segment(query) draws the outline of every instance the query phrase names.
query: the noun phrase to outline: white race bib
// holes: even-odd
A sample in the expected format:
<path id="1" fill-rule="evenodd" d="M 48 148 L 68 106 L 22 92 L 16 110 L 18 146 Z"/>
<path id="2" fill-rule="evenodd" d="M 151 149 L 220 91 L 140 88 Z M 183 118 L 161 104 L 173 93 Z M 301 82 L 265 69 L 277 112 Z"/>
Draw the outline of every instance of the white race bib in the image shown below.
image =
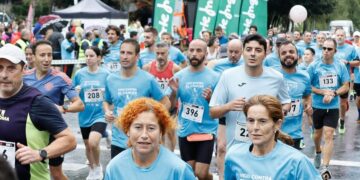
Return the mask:
<path id="1" fill-rule="evenodd" d="M 204 112 L 204 108 L 205 107 L 191 104 L 185 104 L 184 102 L 182 112 L 182 118 L 197 122 L 197 123 L 201 123 L 202 121 L 203 116 Z"/>
<path id="2" fill-rule="evenodd" d="M 158 80 L 158 82 L 160 86 L 160 87 L 162 90 L 166 90 L 168 86 L 168 81 L 166 80 Z"/>
<path id="3" fill-rule="evenodd" d="M 103 90 L 101 89 L 88 89 L 90 90 L 86 90 L 84 96 L 85 94 L 85 103 L 92 102 L 102 102 L 104 98 L 103 97 Z"/>
<path id="4" fill-rule="evenodd" d="M 287 116 L 296 116 L 300 114 L 300 110 L 301 100 L 303 99 L 296 99 L 291 101 L 291 106 L 290 110 L 287 114 Z"/>
<path id="5" fill-rule="evenodd" d="M 110 72 L 119 72 L 120 70 L 121 65 L 120 64 L 119 62 L 109 62 L 105 65 L 107 65 L 108 70 L 110 70 Z"/>
<path id="6" fill-rule="evenodd" d="M 250 140 L 249 137 L 246 125 L 245 123 L 241 123 L 237 121 L 236 123 L 235 136 L 235 140 L 242 142 L 248 142 Z"/>
<path id="7" fill-rule="evenodd" d="M 329 74 L 331 75 L 326 75 L 322 76 L 319 78 L 320 88 L 326 88 L 337 87 L 338 82 L 337 81 L 337 75 L 335 74 Z"/>
<path id="8" fill-rule="evenodd" d="M 15 143 L 13 142 L 1 141 L 0 139 L 0 153 L 3 158 L 14 168 L 15 168 Z"/>

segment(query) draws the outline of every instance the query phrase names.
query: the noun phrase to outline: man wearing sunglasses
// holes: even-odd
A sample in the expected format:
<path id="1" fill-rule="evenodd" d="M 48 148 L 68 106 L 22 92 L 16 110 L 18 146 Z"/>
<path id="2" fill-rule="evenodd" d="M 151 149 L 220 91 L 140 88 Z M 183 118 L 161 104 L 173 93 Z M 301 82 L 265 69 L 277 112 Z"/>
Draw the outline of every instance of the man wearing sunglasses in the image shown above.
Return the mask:
<path id="1" fill-rule="evenodd" d="M 339 115 L 339 96 L 347 93 L 349 89 L 349 82 L 350 80 L 348 72 L 345 65 L 334 57 L 337 45 L 336 41 L 332 39 L 326 39 L 323 45 L 322 58 L 320 61 L 315 61 L 309 66 L 308 71 L 312 88 L 312 93 L 313 121 L 313 125 L 315 129 L 314 139 L 316 154 L 314 160 L 314 164 L 316 168 L 321 167 L 320 171 L 323 177 L 332 177 L 328 168 L 333 148 L 333 135 L 336 128 L 337 128 Z M 320 148 L 322 136 L 324 133 L 324 145 Z M 321 155 L 323 151 L 323 164 L 321 165 Z"/>
<path id="2" fill-rule="evenodd" d="M 340 61 L 344 63 L 346 65 L 349 75 L 351 74 L 350 68 L 359 66 L 358 56 L 355 48 L 351 45 L 345 43 L 346 34 L 344 30 L 342 29 L 337 29 L 335 32 L 335 37 L 337 44 L 337 51 L 335 55 L 335 59 Z M 346 112 L 349 107 L 348 100 L 349 92 L 348 92 L 341 96 L 340 97 L 340 119 L 339 134 L 344 134 L 345 132 L 345 116 Z M 353 71 L 358 71 L 358 68 L 354 68 L 357 69 Z"/>

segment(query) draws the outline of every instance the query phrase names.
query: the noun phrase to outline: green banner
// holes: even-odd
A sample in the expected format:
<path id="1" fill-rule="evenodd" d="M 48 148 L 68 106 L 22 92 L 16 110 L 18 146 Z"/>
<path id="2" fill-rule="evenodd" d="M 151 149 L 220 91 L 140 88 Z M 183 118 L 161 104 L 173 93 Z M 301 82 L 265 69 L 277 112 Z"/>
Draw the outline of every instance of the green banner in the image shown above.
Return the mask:
<path id="1" fill-rule="evenodd" d="M 207 30 L 213 32 L 215 26 L 217 14 L 219 4 L 219 0 L 198 0 L 197 5 L 196 17 L 195 21 L 194 30 L 194 38 L 200 38 L 201 36 L 201 32 Z"/>
<path id="2" fill-rule="evenodd" d="M 173 0 L 155 0 L 154 3 L 154 10 L 153 27 L 157 29 L 160 35 L 164 32 L 172 33 L 172 26 L 173 16 L 175 5 L 175 1 Z"/>
<path id="3" fill-rule="evenodd" d="M 217 18 L 216 25 L 217 25 L 221 26 L 226 34 L 226 35 L 230 35 L 232 33 L 238 33 L 238 30 L 240 18 L 240 9 L 242 0 L 222 0 L 220 2 Z"/>
<path id="4" fill-rule="evenodd" d="M 252 25 L 256 25 L 258 29 L 258 33 L 264 36 L 268 35 L 267 34 L 267 1 L 269 0 L 243 0 L 242 6 L 240 14 L 239 33 L 241 35 L 245 34 L 246 35 L 249 31 L 249 27 Z"/>

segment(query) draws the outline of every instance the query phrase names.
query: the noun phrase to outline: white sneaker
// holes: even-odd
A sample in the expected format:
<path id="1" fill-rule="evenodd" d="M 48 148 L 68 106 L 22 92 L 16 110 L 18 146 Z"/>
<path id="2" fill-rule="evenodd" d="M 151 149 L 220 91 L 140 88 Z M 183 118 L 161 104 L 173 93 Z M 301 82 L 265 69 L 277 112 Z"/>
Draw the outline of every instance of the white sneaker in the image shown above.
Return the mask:
<path id="1" fill-rule="evenodd" d="M 102 180 L 103 178 L 103 170 L 101 165 L 97 166 L 96 166 L 93 171 L 93 179 L 96 180 Z"/>
<path id="2" fill-rule="evenodd" d="M 94 168 L 93 170 L 90 166 L 89 169 L 89 173 L 87 177 L 86 176 L 86 180 L 94 180 Z"/>

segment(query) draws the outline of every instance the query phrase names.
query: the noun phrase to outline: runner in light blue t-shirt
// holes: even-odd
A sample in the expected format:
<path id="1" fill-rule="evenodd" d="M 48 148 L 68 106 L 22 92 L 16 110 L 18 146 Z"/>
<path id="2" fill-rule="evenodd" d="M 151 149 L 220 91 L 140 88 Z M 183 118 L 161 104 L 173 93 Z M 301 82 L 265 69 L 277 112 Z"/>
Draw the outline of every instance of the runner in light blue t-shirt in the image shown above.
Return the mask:
<path id="1" fill-rule="evenodd" d="M 292 139 L 287 135 L 283 134 L 280 130 L 284 117 L 283 118 L 282 106 L 280 102 L 276 97 L 268 95 L 257 95 L 250 98 L 244 106 L 244 111 L 246 118 L 246 127 L 249 133 L 250 142 L 234 145 L 229 148 L 226 155 L 225 166 L 225 174 L 224 178 L 227 180 L 238 180 L 269 179 L 307 179 L 322 180 L 318 172 L 307 157 L 299 151 L 287 145 L 292 143 Z"/>
<path id="2" fill-rule="evenodd" d="M 114 73 L 118 73 L 120 70 L 120 66 L 121 66 L 119 62 L 120 60 L 120 47 L 122 43 L 122 42 L 120 39 L 120 29 L 117 27 L 113 25 L 109 25 L 106 30 L 107 35 L 108 39 L 107 43 L 108 45 L 107 52 L 104 56 L 104 62 L 103 66 L 110 72 Z"/>
<path id="3" fill-rule="evenodd" d="M 106 79 L 109 73 L 106 69 L 99 67 L 99 63 L 102 58 L 100 50 L 97 46 L 91 46 L 85 50 L 85 54 L 86 62 L 87 66 L 77 71 L 74 78 L 74 85 L 79 93 L 81 99 L 85 105 L 85 109 L 83 112 L 79 112 L 78 117 L 81 132 L 85 145 L 87 158 L 89 162 L 89 173 L 87 179 L 103 179 L 103 172 L 102 168 L 100 164 L 100 153 L 99 149 L 101 137 L 105 132 L 107 124 L 105 121 L 102 105 L 104 98 L 105 85 Z"/>
<path id="4" fill-rule="evenodd" d="M 333 135 L 338 125 L 339 109 L 339 99 L 338 95 L 342 95 L 347 93 L 349 89 L 349 80 L 350 82 L 349 74 L 344 64 L 333 57 L 336 51 L 336 41 L 332 39 L 327 39 L 323 45 L 323 58 L 321 61 L 317 61 L 311 64 L 308 69 L 313 94 L 312 97 L 312 105 L 314 110 L 313 117 L 313 123 L 315 130 L 314 139 L 316 155 L 314 161 L 315 166 L 319 168 L 321 164 L 321 153 L 324 148 L 324 155 L 321 170 L 323 176 L 331 176 L 331 175 L 328 169 L 331 157 L 331 152 L 334 146 L 333 139 Z M 324 134 L 325 144 L 321 147 L 321 141 Z"/>
<path id="5" fill-rule="evenodd" d="M 291 98 L 291 106 L 290 110 L 286 115 L 281 128 L 283 132 L 287 133 L 294 141 L 293 147 L 297 149 L 303 149 L 302 142 L 303 137 L 302 130 L 302 117 L 304 109 L 311 114 L 312 109 L 311 104 L 311 88 L 309 76 L 307 72 L 296 68 L 298 61 L 298 53 L 295 45 L 288 41 L 281 44 L 279 48 L 279 53 L 282 69 L 279 71 L 284 75 L 285 83 L 288 89 L 288 92 Z"/>
<path id="6" fill-rule="evenodd" d="M 120 116 L 123 107 L 133 100 L 142 97 L 150 97 L 163 103 L 166 107 L 170 108 L 170 103 L 167 96 L 164 95 L 159 85 L 153 76 L 137 67 L 137 61 L 139 56 L 140 46 L 136 40 L 128 39 L 122 43 L 120 53 L 121 59 L 120 63 L 121 65 L 121 69 L 120 73 L 112 73 L 107 78 L 105 86 L 104 108 L 105 114 L 105 119 L 110 122 L 114 121 L 116 117 Z M 114 125 L 112 128 L 112 135 L 111 156 L 112 158 L 128 147 L 127 144 L 128 138 L 124 132 Z"/>

